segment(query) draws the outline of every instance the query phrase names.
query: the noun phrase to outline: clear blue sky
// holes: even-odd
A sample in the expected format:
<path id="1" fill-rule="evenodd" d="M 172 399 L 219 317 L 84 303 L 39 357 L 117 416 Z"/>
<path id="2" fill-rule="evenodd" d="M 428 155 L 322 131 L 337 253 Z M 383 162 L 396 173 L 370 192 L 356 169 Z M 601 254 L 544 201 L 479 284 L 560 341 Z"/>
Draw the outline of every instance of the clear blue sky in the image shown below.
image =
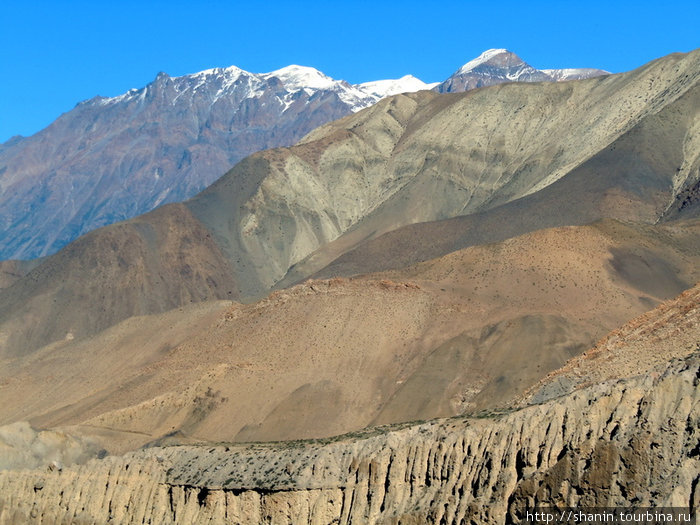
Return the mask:
<path id="1" fill-rule="evenodd" d="M 653 59 L 675 51 L 686 52 L 700 46 L 700 1 L 573 2 L 511 1 L 477 2 L 444 0 L 435 2 L 399 1 L 313 2 L 159 1 L 61 1 L 3 0 L 0 6 L 0 143 L 15 134 L 32 135 L 82 100 L 98 95 L 111 96 L 148 84 L 160 70 L 175 76 L 213 67 L 235 65 L 253 72 L 265 72 L 293 63 L 316 67 L 330 76 L 355 83 L 411 73 L 426 81 L 443 80 L 461 65 L 489 47 L 506 47 L 536 67 L 598 67 L 615 72 L 627 71 Z"/>

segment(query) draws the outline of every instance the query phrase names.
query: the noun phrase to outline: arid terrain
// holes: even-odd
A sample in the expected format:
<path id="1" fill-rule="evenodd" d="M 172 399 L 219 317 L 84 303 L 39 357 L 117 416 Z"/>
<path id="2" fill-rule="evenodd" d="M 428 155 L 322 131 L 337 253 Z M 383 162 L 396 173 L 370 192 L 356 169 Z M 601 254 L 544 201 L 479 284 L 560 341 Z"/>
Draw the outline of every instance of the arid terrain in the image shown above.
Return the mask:
<path id="1" fill-rule="evenodd" d="M 0 264 L 0 523 L 513 523 L 534 506 L 698 506 L 700 492 L 698 375 L 700 338 L 700 51 L 664 57 L 628 73 L 564 82 L 507 83 L 460 93 L 418 92 L 389 97 L 368 108 L 314 130 L 294 146 L 263 151 L 246 158 L 196 197 L 87 233 L 54 255 L 35 261 Z"/>
<path id="2" fill-rule="evenodd" d="M 588 353 L 551 374 L 535 389 L 550 400 L 522 408 L 480 413 L 479 417 L 446 419 L 371 430 L 329 439 L 265 444 L 206 444 L 148 448 L 122 456 L 94 459 L 79 467 L 0 472 L 0 522 L 81 523 L 315 523 L 508 523 L 521 521 L 527 509 L 555 505 L 592 507 L 637 505 L 686 507 L 698 498 L 698 432 L 700 417 L 697 379 L 700 369 L 697 343 L 700 339 L 700 289 L 696 287 L 627 324 Z M 563 387 L 562 379 L 583 369 L 588 381 Z"/>
<path id="3" fill-rule="evenodd" d="M 591 225 L 541 230 L 494 244 L 471 247 L 407 268 L 350 279 L 311 280 L 248 305 L 223 301 L 198 303 L 161 314 L 130 318 L 88 339 L 76 340 L 69 337 L 25 355 L 4 360 L 0 378 L 6 403 L 0 411 L 0 424 L 25 419 L 38 428 L 79 426 L 79 435 L 100 434 L 107 450 L 121 451 L 176 434 L 189 441 L 256 441 L 326 437 L 375 425 L 458 415 L 497 407 L 619 326 L 700 280 L 700 222 L 691 219 L 681 228 L 670 226 L 637 226 L 606 220 Z"/>

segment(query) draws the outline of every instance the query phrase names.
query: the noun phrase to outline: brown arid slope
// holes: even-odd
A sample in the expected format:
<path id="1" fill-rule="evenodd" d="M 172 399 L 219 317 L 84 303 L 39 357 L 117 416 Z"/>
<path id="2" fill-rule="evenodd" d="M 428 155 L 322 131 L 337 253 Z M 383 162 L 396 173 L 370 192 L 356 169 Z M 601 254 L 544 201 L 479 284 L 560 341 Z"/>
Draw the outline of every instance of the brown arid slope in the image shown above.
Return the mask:
<path id="1" fill-rule="evenodd" d="M 618 329 L 611 332 L 591 349 L 567 362 L 565 366 L 552 372 L 528 389 L 517 401 L 518 405 L 538 403 L 567 394 L 590 385 L 633 375 L 653 375 L 658 367 L 675 358 L 681 358 L 693 352 L 700 352 L 700 285 L 696 285 L 676 298 L 666 301 L 653 310 L 636 318 Z"/>
<path id="2" fill-rule="evenodd" d="M 534 507 L 681 507 L 697 513 L 700 496 L 700 462 L 698 458 L 700 418 L 700 355 L 693 345 L 677 347 L 673 338 L 659 337 L 661 329 L 670 334 L 687 331 L 690 338 L 700 339 L 699 287 L 626 326 L 608 339 L 630 335 L 612 346 L 604 342 L 595 353 L 615 352 L 614 362 L 632 364 L 653 346 L 671 360 L 654 365 L 614 366 L 615 376 L 589 385 L 546 402 L 499 414 L 483 414 L 481 418 L 456 418 L 394 428 L 383 428 L 326 440 L 264 444 L 209 444 L 197 446 L 156 447 L 67 468 L 0 472 L 0 523 L 34 522 L 39 523 L 213 523 L 365 523 L 372 524 L 469 523 L 492 524 L 520 523 Z M 558 377 L 573 369 L 570 363 Z"/>
<path id="3" fill-rule="evenodd" d="M 274 286 L 285 287 L 313 275 L 343 254 L 375 238 L 380 253 L 389 242 L 380 235 L 410 224 L 456 217 L 452 234 L 427 244 L 425 249 L 398 251 L 389 266 L 367 267 L 367 259 L 355 253 L 352 266 L 333 269 L 334 276 L 383 270 L 435 257 L 466 246 L 498 241 L 542 228 L 586 224 L 605 217 L 651 224 L 679 209 L 692 209 L 699 173 L 698 127 L 700 51 L 667 56 L 629 73 L 566 83 L 509 84 L 448 95 L 425 92 L 390 97 L 365 110 L 315 130 L 294 147 L 270 150 L 248 157 L 208 189 L 183 205 L 168 205 L 148 215 L 92 233 L 51 257 L 0 294 L 0 356 L 26 353 L 71 334 L 79 340 L 131 316 L 156 313 L 197 300 L 240 298 L 251 300 L 265 295 Z M 135 262 L 127 271 L 119 265 L 132 245 L 136 247 Z M 165 236 L 173 249 L 162 258 L 155 246 Z M 161 232 L 155 242 L 152 231 Z"/>
<path id="4" fill-rule="evenodd" d="M 470 321 L 464 321 L 465 331 L 431 353 L 422 366 L 395 394 L 387 406 L 403 412 L 411 411 L 422 398 L 444 403 L 449 392 L 462 411 L 484 409 L 498 405 L 523 388 L 546 369 L 557 368 L 559 360 L 590 345 L 594 339 L 667 298 L 674 296 L 698 280 L 698 238 L 700 222 L 691 220 L 680 227 L 640 226 L 605 220 L 586 227 L 570 227 L 542 230 L 497 243 L 460 250 L 439 258 L 404 269 L 375 274 L 377 278 L 408 279 L 425 289 L 437 291 L 452 308 L 470 313 Z M 448 388 L 447 379 L 455 381 Z M 467 394 L 468 386 L 476 389 Z"/>
<path id="5" fill-rule="evenodd" d="M 26 353 L 52 342 L 84 338 L 129 317 L 164 311 L 192 303 L 215 299 L 237 299 L 237 288 L 228 262 L 212 240 L 211 236 L 182 204 L 174 204 L 141 217 L 87 234 L 44 262 L 0 292 L 0 359 Z"/>
<path id="6" fill-rule="evenodd" d="M 123 452 L 153 441 L 172 442 L 276 440 L 326 437 L 375 425 L 466 414 L 503 405 L 615 328 L 700 279 L 697 236 L 700 223 L 691 220 L 682 227 L 634 225 L 607 220 L 590 226 L 543 230 L 490 245 L 468 248 L 410 268 L 351 280 L 339 279 L 310 281 L 251 304 L 206 302 L 164 314 L 129 319 L 91 338 L 54 343 L 31 354 L 4 359 L 0 371 L 0 392 L 6 402 L 0 409 L 0 424 L 27 420 L 38 428 L 62 428 L 81 436 L 92 436 L 111 452 Z"/>
<path id="7" fill-rule="evenodd" d="M 4 261 L 0 261 L 0 290 L 9 286 L 26 275 L 31 269 L 39 264 L 40 260 L 27 261 L 13 260 L 8 260 Z"/>

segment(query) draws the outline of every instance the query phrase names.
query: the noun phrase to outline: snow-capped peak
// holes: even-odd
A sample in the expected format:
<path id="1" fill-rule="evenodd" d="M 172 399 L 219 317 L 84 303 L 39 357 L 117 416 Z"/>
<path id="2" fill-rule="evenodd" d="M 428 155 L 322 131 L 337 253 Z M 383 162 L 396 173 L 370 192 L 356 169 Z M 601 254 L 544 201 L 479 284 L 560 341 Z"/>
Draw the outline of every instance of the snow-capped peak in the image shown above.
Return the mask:
<path id="1" fill-rule="evenodd" d="M 318 89 L 326 89 L 331 88 L 339 82 L 327 76 L 313 67 L 294 65 L 290 65 L 268 73 L 260 75 L 267 80 L 272 77 L 276 77 L 280 79 L 287 90 L 294 91 L 305 88 Z"/>
<path id="2" fill-rule="evenodd" d="M 461 67 L 457 72 L 457 74 L 462 74 L 466 73 L 483 64 L 488 62 L 494 58 L 500 55 L 512 55 L 512 53 L 506 49 L 491 49 L 487 50 L 482 53 L 476 58 L 468 62 Z"/>
<path id="3" fill-rule="evenodd" d="M 428 90 L 437 85 L 438 83 L 428 84 L 412 75 L 406 75 L 398 79 L 390 79 L 367 82 L 355 85 L 355 87 L 373 96 L 381 98 L 401 93 L 412 92 L 423 90 Z"/>
<path id="4" fill-rule="evenodd" d="M 251 74 L 235 66 L 230 66 L 223 68 L 213 68 L 204 70 L 193 74 L 185 75 L 179 77 L 175 77 L 175 79 L 186 78 L 205 78 L 210 76 L 219 75 L 229 78 L 230 77 L 237 77 L 243 74 Z"/>

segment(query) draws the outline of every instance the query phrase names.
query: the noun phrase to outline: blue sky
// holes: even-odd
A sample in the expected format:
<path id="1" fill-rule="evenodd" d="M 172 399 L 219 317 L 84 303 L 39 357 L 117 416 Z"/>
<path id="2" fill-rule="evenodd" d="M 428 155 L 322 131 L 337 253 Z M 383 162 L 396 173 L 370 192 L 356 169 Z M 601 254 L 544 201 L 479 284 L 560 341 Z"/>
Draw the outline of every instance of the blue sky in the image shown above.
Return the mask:
<path id="1" fill-rule="evenodd" d="M 427 82 L 442 80 L 463 64 L 487 48 L 506 47 L 537 68 L 598 67 L 615 72 L 627 71 L 673 51 L 687 52 L 700 46 L 700 1 L 682 2 L 581 2 L 507 1 L 489 2 L 449 1 L 433 2 L 401 1 L 309 2 L 139 1 L 108 2 L 4 0 L 0 9 L 0 143 L 17 134 L 32 135 L 80 101 L 97 95 L 112 96 L 149 83 L 160 70 L 174 76 L 213 67 L 235 65 L 252 72 L 265 72 L 293 63 L 316 67 L 328 75 L 354 83 L 413 74 Z"/>

